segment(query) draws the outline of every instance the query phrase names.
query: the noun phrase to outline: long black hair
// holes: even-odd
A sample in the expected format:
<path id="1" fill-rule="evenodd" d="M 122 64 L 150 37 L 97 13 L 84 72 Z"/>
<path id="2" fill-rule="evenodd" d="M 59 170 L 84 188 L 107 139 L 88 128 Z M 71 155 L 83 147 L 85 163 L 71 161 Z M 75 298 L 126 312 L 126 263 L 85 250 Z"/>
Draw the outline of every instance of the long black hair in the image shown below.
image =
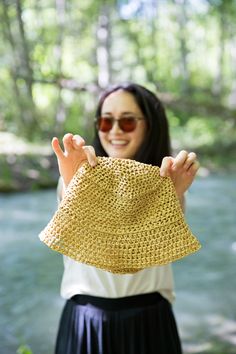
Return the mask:
<path id="1" fill-rule="evenodd" d="M 148 129 L 146 137 L 142 145 L 134 158 L 137 161 L 157 166 L 161 166 L 162 157 L 169 156 L 171 152 L 170 143 L 169 130 L 168 123 L 164 108 L 162 104 L 155 94 L 144 87 L 140 85 L 132 83 L 124 83 L 112 87 L 106 90 L 102 95 L 99 100 L 96 112 L 96 119 L 101 115 L 102 107 L 105 100 L 110 94 L 118 90 L 122 90 L 131 93 L 142 112 L 147 122 Z M 98 156 L 107 156 L 107 155 L 102 146 L 99 137 L 98 132 L 95 127 L 95 136 L 93 145 Z"/>

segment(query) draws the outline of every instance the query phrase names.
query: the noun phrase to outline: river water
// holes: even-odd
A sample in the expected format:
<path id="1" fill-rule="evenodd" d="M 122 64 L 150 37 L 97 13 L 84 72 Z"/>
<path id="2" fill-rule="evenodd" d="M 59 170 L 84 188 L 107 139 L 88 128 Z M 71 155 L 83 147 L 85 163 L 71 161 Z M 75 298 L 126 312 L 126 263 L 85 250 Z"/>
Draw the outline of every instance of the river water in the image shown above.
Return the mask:
<path id="1" fill-rule="evenodd" d="M 174 308 L 185 353 L 230 354 L 236 353 L 236 180 L 234 176 L 225 176 L 212 176 L 197 179 L 187 195 L 187 210 L 186 219 L 192 230 L 202 244 L 202 249 L 197 253 L 174 263 L 173 267 L 175 276 L 176 296 Z M 52 251 L 39 241 L 37 235 L 50 219 L 56 207 L 56 199 L 55 190 L 42 191 L 4 195 L 0 195 L 0 350 L 0 354 L 15 354 L 19 346 L 27 344 L 35 354 L 52 354 L 59 318 L 64 301 L 59 296 L 61 275 L 63 268 L 61 255 Z"/>

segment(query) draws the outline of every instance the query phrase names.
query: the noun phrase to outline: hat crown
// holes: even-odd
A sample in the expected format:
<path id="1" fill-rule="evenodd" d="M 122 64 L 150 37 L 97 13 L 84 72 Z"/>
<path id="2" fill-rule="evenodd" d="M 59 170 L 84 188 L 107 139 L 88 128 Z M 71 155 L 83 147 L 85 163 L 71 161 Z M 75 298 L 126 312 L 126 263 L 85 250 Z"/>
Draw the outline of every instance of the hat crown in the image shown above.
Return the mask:
<path id="1" fill-rule="evenodd" d="M 157 189 L 158 185 L 161 181 L 159 167 L 145 164 L 132 160 L 107 157 L 99 157 L 97 166 L 94 168 L 87 163 L 82 166 L 77 173 L 78 176 L 81 181 L 85 178 L 90 179 L 90 183 L 94 183 L 99 189 L 104 189 L 108 192 L 124 198 L 133 198 L 147 194 L 152 191 Z M 93 169 L 92 173 L 88 172 Z"/>

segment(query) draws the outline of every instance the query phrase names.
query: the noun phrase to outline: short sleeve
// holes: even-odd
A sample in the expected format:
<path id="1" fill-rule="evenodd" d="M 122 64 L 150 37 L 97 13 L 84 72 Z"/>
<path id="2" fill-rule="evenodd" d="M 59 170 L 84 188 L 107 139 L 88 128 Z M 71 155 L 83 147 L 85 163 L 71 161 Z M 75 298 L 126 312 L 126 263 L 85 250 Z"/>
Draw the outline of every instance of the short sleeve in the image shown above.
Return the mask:
<path id="1" fill-rule="evenodd" d="M 62 177 L 60 177 L 58 181 L 57 188 L 57 201 L 59 205 L 62 199 L 63 183 Z"/>

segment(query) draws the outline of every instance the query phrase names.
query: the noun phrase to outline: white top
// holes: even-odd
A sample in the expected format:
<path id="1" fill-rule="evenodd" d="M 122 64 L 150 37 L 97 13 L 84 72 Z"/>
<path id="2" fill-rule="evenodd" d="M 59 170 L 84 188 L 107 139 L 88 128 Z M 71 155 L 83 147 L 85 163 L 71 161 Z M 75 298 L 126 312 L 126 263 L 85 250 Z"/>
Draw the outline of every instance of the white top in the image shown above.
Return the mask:
<path id="1" fill-rule="evenodd" d="M 108 298 L 117 298 L 154 292 L 158 291 L 163 296 L 171 303 L 175 300 L 173 275 L 171 265 L 158 266 L 150 267 L 132 274 L 119 275 L 108 272 L 89 265 L 78 262 L 66 256 L 63 256 L 64 264 L 64 272 L 61 285 L 61 296 L 66 299 L 68 299 L 77 294 L 83 294 Z M 60 203 L 61 196 L 62 180 L 60 177 L 57 191 L 58 201 Z"/>
<path id="2" fill-rule="evenodd" d="M 77 262 L 68 257 L 63 256 L 64 262 L 64 272 L 61 287 L 61 294 L 63 298 L 68 299 L 77 294 L 83 294 L 108 298 L 116 298 L 130 296 L 140 294 L 149 293 L 157 291 L 168 300 L 172 303 L 175 297 L 173 290 L 174 287 L 172 271 L 171 265 L 157 266 L 144 269 L 133 274 L 118 275 L 99 269 L 98 268 Z"/>

